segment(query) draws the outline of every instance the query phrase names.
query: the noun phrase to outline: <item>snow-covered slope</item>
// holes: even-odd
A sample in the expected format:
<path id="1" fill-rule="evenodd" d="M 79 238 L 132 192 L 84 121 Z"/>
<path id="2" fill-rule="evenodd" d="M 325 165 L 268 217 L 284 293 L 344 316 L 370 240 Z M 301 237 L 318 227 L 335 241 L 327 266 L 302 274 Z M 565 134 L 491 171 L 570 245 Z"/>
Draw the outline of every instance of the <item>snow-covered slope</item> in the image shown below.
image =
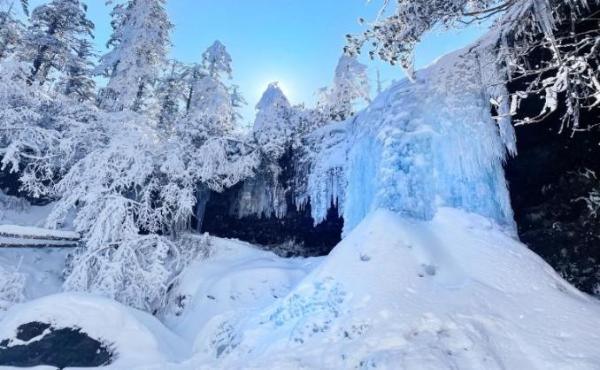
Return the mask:
<path id="1" fill-rule="evenodd" d="M 202 340 L 202 333 L 233 318 L 239 319 L 250 313 L 256 313 L 286 295 L 320 262 L 322 258 L 296 259 L 283 259 L 270 252 L 260 250 L 246 243 L 228 239 L 211 238 L 211 256 L 199 258 L 185 270 L 172 294 L 171 310 L 164 315 L 164 323 L 193 343 L 198 338 Z M 204 349 L 205 343 L 197 343 L 197 347 Z M 209 338 L 214 342 L 216 338 Z"/>
<path id="2" fill-rule="evenodd" d="M 241 242 L 214 239 L 214 253 L 200 257 L 188 267 L 173 295 L 177 309 L 163 315 L 163 325 L 151 317 L 113 302 L 84 295 L 62 294 L 15 306 L 0 321 L 0 337 L 11 334 L 19 324 L 42 319 L 63 326 L 77 325 L 92 336 L 113 344 L 120 356 L 113 369 L 372 369 L 597 369 L 600 365 L 600 336 L 594 328 L 600 326 L 600 303 L 569 286 L 546 263 L 509 235 L 495 221 L 457 209 L 441 208 L 431 221 L 416 220 L 385 210 L 375 211 L 342 241 L 328 257 L 317 259 L 284 259 Z"/>
<path id="3" fill-rule="evenodd" d="M 457 210 L 444 208 L 429 222 L 405 218 L 388 211 L 379 211 L 370 216 L 358 227 L 305 279 L 286 297 L 255 316 L 239 315 L 228 323 L 229 348 L 212 348 L 211 355 L 200 354 L 195 364 L 228 368 L 302 368 L 335 369 L 343 368 L 424 369 L 548 369 L 596 369 L 600 364 L 600 334 L 590 329 L 600 324 L 600 304 L 568 285 L 547 264 L 489 219 Z M 212 338 L 223 334 L 219 331 L 214 331 Z"/>
<path id="4" fill-rule="evenodd" d="M 442 209 L 432 221 L 418 221 L 402 217 L 389 211 L 378 211 L 370 216 L 345 239 L 322 263 L 287 296 L 260 313 L 228 323 L 229 348 L 212 348 L 212 355 L 200 354 L 194 365 L 209 368 L 303 368 L 326 369 L 354 368 L 403 369 L 597 369 L 600 365 L 600 334 L 590 329 L 600 325 L 600 304 L 571 287 L 544 262 L 523 245 L 509 237 L 493 221 L 454 209 Z M 215 338 L 223 334 L 216 331 L 209 338 Z"/>
<path id="5" fill-rule="evenodd" d="M 109 369 L 129 369 L 153 365 L 178 360 L 189 354 L 189 345 L 169 331 L 154 317 L 147 313 L 132 309 L 110 300 L 85 294 L 65 293 L 45 297 L 29 303 L 18 305 L 7 313 L 0 322 L 0 338 L 15 338 L 20 325 L 32 322 L 40 322 L 50 324 L 56 329 L 67 328 L 80 328 L 88 335 L 109 345 L 115 352 L 115 358 Z M 12 345 L 21 345 L 26 343 L 14 339 Z M 30 341 L 40 340 L 44 333 Z"/>

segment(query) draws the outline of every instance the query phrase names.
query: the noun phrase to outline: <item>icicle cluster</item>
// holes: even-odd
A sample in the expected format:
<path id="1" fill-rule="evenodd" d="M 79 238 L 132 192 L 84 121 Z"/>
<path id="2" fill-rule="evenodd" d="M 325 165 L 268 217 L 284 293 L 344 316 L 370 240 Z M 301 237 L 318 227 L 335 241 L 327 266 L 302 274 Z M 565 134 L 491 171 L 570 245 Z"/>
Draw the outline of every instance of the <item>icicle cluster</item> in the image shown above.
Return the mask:
<path id="1" fill-rule="evenodd" d="M 352 230 L 367 214 L 379 208 L 389 209 L 405 215 L 422 219 L 431 219 L 439 206 L 456 207 L 493 218 L 503 224 L 512 225 L 512 213 L 502 165 L 508 151 L 514 151 L 514 134 L 509 122 L 496 123 L 490 109 L 490 96 L 503 91 L 487 91 L 483 80 L 493 78 L 489 71 L 483 74 L 479 54 L 461 51 L 445 57 L 428 69 L 418 72 L 414 83 L 406 80 L 397 84 L 381 95 L 366 109 L 354 118 L 340 125 L 323 129 L 318 140 L 322 144 L 309 180 L 308 196 L 315 205 L 312 216 L 317 220 L 324 220 L 331 199 L 340 203 L 345 223 L 345 232 Z"/>

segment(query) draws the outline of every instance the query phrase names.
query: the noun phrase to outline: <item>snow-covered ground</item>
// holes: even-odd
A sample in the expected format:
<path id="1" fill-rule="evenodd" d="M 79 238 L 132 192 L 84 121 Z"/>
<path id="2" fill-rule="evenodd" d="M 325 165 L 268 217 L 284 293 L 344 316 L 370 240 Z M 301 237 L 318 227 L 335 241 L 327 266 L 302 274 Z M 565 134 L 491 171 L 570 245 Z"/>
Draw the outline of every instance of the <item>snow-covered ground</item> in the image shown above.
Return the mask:
<path id="1" fill-rule="evenodd" d="M 59 292 L 62 284 L 62 274 L 65 267 L 66 256 L 71 248 L 0 248 L 0 271 L 16 273 L 21 274 L 25 280 L 23 295 L 23 299 L 27 301 Z M 2 313 L 0 310 L 0 318 Z"/>
<path id="2" fill-rule="evenodd" d="M 18 208 L 16 209 L 8 207 L 0 210 L 0 224 L 5 225 L 17 225 L 37 227 L 43 227 L 48 216 L 52 210 L 53 204 L 51 203 L 44 206 L 30 206 L 25 204 L 23 208 Z"/>
<path id="3" fill-rule="evenodd" d="M 596 369 L 600 367 L 600 335 L 593 328 L 600 326 L 600 303 L 569 286 L 547 264 L 489 219 L 456 209 L 442 208 L 432 221 L 419 221 L 382 210 L 373 213 L 343 240 L 328 257 L 313 259 L 284 259 L 237 241 L 214 239 L 212 252 L 199 258 L 188 267 L 174 293 L 170 311 L 159 315 L 162 321 L 111 301 L 80 294 L 59 294 L 12 307 L 0 322 L 0 337 L 10 336 L 18 325 L 34 319 L 45 319 L 59 326 L 78 326 L 91 335 L 113 344 L 119 355 L 111 368 L 196 369 L 341 369 L 484 369 Z"/>

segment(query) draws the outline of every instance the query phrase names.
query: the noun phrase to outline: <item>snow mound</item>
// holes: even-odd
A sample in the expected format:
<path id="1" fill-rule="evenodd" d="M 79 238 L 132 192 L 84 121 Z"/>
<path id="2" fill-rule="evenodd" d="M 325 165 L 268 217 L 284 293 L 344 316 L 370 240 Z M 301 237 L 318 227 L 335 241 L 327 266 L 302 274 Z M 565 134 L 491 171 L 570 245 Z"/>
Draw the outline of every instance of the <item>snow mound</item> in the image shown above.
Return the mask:
<path id="1" fill-rule="evenodd" d="M 597 369 L 600 365 L 600 334 L 590 329 L 600 325 L 600 304 L 568 285 L 542 260 L 489 219 L 454 209 L 441 208 L 432 221 L 421 221 L 403 217 L 393 212 L 380 210 L 372 214 L 341 242 L 327 258 L 283 299 L 279 299 L 262 312 L 229 322 L 226 332 L 227 341 L 196 355 L 194 366 L 200 368 L 212 363 L 213 368 L 300 368 L 337 369 L 341 368 L 416 369 Z M 212 333 L 212 338 L 223 338 L 223 325 Z"/>
<path id="2" fill-rule="evenodd" d="M 114 350 L 116 357 L 113 363 L 105 369 L 122 369 L 154 365 L 171 361 L 177 361 L 189 355 L 189 347 L 186 343 L 166 329 L 157 319 L 146 313 L 129 308 L 110 300 L 85 294 L 65 293 L 46 297 L 23 304 L 13 306 L 2 318 L 0 322 L 0 338 L 15 338 L 19 326 L 32 322 L 40 322 L 52 325 L 55 329 L 70 328 L 79 328 L 90 337 L 110 346 Z M 26 344 L 17 341 L 13 344 Z"/>
<path id="3" fill-rule="evenodd" d="M 164 321 L 168 327 L 192 343 L 196 342 L 194 347 L 201 350 L 211 346 L 220 347 L 219 341 L 209 337 L 208 343 L 202 334 L 206 331 L 211 332 L 211 327 L 225 327 L 228 322 L 245 317 L 249 314 L 260 312 L 278 299 L 285 297 L 323 258 L 295 259 L 285 259 L 277 256 L 271 252 L 260 250 L 249 244 L 233 240 L 211 238 L 212 254 L 205 258 L 198 258 L 186 269 L 180 278 L 180 282 L 172 294 L 174 302 L 170 306 L 175 308 L 165 315 Z"/>

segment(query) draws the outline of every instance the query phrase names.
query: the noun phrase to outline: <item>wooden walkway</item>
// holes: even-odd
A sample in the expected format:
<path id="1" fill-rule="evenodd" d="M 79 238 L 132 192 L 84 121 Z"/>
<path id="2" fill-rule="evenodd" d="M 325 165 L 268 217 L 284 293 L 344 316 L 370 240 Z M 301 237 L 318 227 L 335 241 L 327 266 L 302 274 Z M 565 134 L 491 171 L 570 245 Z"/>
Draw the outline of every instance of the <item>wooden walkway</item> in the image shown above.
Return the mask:
<path id="1" fill-rule="evenodd" d="M 53 230 L 26 226 L 8 225 L 0 225 L 0 248 L 53 248 L 78 247 L 80 240 L 80 234 L 71 231 Z"/>

